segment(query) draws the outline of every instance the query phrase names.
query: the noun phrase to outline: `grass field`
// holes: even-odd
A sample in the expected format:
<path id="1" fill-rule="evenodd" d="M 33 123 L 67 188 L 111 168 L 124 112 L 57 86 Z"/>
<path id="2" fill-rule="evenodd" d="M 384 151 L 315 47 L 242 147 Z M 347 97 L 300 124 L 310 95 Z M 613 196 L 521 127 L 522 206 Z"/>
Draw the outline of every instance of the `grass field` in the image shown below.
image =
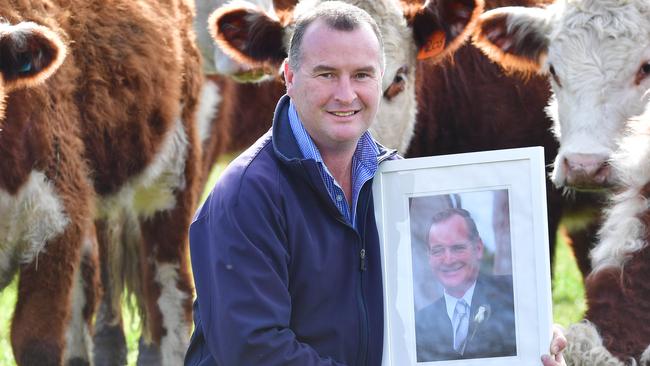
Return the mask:
<path id="1" fill-rule="evenodd" d="M 556 262 L 554 266 L 553 293 L 553 314 L 555 322 L 565 326 L 581 319 L 585 309 L 583 284 L 572 253 L 560 236 L 556 256 Z M 0 366 L 15 366 L 9 338 L 9 325 L 16 299 L 16 281 L 0 293 Z M 129 350 L 128 365 L 135 365 L 136 357 L 137 342 L 139 335 L 139 320 L 136 314 L 132 314 L 124 307 L 125 318 L 124 322 L 127 335 L 127 344 Z M 213 171 L 210 181 L 214 182 L 224 167 L 223 161 Z"/>

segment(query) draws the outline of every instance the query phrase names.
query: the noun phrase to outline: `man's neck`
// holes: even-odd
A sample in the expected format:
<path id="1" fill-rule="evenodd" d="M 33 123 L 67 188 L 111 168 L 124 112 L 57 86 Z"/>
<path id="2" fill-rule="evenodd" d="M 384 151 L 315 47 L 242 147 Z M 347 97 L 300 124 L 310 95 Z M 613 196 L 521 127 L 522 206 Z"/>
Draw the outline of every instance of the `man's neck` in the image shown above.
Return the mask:
<path id="1" fill-rule="evenodd" d="M 357 145 L 352 149 L 343 149 L 335 151 L 320 151 L 325 165 L 336 181 L 341 187 L 349 204 L 351 204 L 352 194 L 352 173 L 351 175 L 352 167 L 352 159 Z"/>

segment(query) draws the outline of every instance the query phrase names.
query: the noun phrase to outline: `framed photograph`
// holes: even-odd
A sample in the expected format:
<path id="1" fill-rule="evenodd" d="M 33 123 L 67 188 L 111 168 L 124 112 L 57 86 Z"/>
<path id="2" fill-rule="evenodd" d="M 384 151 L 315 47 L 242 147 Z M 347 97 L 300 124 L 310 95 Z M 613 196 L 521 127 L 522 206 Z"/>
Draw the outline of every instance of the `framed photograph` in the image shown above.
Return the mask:
<path id="1" fill-rule="evenodd" d="M 552 317 L 544 160 L 542 147 L 536 147 L 388 161 L 382 164 L 374 179 L 373 188 L 376 215 L 382 251 L 385 310 L 385 328 L 383 366 L 419 365 L 452 366 L 490 365 L 513 366 L 541 365 L 540 356 L 547 353 L 550 344 Z"/>

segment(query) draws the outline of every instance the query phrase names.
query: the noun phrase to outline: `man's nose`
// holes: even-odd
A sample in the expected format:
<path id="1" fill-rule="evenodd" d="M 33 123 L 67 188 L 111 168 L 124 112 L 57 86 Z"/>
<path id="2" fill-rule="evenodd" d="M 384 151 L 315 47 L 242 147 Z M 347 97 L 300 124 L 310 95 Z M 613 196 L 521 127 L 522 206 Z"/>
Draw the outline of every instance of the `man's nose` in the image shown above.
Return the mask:
<path id="1" fill-rule="evenodd" d="M 442 263 L 449 263 L 453 261 L 455 257 L 451 250 L 447 249 L 445 249 L 442 256 L 441 261 L 442 259 Z"/>
<path id="2" fill-rule="evenodd" d="M 341 77 L 338 82 L 336 86 L 335 95 L 335 99 L 339 102 L 346 104 L 352 103 L 356 98 L 356 92 L 354 88 L 353 82 L 350 77 Z"/>

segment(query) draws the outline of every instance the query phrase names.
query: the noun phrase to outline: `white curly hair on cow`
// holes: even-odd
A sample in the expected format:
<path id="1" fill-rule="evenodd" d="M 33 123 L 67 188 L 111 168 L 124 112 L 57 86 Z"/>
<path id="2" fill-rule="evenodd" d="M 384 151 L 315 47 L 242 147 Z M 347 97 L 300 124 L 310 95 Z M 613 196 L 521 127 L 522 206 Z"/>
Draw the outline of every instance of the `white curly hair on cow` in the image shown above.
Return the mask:
<path id="1" fill-rule="evenodd" d="M 602 339 L 599 334 L 595 326 L 586 319 L 580 322 L 573 324 L 566 329 L 567 347 L 563 353 L 567 364 L 571 366 L 629 366 L 636 365 L 636 361 L 632 358 L 629 363 L 622 362 L 612 355 L 603 345 Z"/>
<path id="2" fill-rule="evenodd" d="M 644 248 L 647 244 L 645 237 L 647 229 L 640 219 L 641 214 L 648 210 L 648 199 L 642 192 L 650 181 L 650 129 L 648 125 L 650 118 L 650 112 L 628 121 L 624 137 L 619 141 L 618 146 L 610 161 L 622 189 L 610 198 L 610 205 L 605 213 L 605 220 L 599 232 L 599 241 L 597 246 L 593 248 L 590 254 L 594 273 L 609 267 L 623 267 L 626 261 L 630 256 Z"/>
<path id="3" fill-rule="evenodd" d="M 560 0 L 545 8 L 530 8 L 508 7 L 486 12 L 481 18 L 481 23 L 475 35 L 475 42 L 492 58 L 509 70 L 544 74 L 549 77 L 554 95 L 548 107 L 548 113 L 554 120 L 554 133 L 561 144 L 554 166 L 552 179 L 557 186 L 600 187 L 615 184 L 616 178 L 610 171 L 607 161 L 616 148 L 616 143 L 629 119 L 643 112 L 649 101 L 650 75 L 650 3 L 642 0 Z"/>

